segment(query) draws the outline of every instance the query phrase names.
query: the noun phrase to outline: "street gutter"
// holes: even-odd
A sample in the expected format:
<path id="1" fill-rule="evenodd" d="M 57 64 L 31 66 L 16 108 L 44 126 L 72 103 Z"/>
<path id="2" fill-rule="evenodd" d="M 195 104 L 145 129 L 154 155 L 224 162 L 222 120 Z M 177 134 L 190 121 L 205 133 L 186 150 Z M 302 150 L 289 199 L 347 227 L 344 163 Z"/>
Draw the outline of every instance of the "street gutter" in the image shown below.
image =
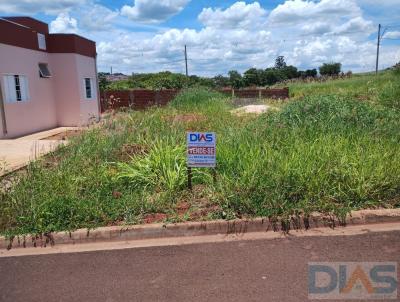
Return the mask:
<path id="1" fill-rule="evenodd" d="M 354 211 L 341 222 L 336 216 L 329 216 L 318 213 L 314 213 L 308 217 L 290 217 L 290 219 L 270 219 L 266 218 L 244 219 L 227 221 L 223 220 L 169 224 L 156 224 L 125 226 L 102 227 L 92 230 L 82 229 L 72 232 L 63 232 L 47 234 L 40 236 L 20 236 L 9 239 L 4 237 L 0 237 L 0 250 L 20 249 L 29 248 L 48 248 L 61 245 L 72 245 L 115 242 L 123 242 L 139 240 L 158 239 L 163 239 L 185 237 L 221 235 L 241 235 L 251 233 L 269 233 L 292 234 L 300 231 L 305 232 L 311 229 L 325 228 L 338 229 L 345 229 L 346 226 L 357 226 L 388 223 L 400 223 L 400 209 L 381 209 L 377 210 L 368 210 Z M 2 257 L 5 255 L 2 250 Z"/>

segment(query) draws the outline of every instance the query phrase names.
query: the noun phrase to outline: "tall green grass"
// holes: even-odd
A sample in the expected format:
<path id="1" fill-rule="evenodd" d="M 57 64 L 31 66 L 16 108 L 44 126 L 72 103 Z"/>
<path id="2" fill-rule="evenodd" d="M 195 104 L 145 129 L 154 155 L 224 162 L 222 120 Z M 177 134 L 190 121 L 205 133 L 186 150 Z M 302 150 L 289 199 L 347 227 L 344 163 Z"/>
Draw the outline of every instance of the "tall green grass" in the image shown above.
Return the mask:
<path id="1" fill-rule="evenodd" d="M 376 80 L 380 83 L 367 84 L 370 79 L 356 78 L 346 85 L 339 81 L 318 85 L 295 88 L 293 93 L 310 95 L 289 102 L 279 110 L 258 116 L 236 116 L 230 113 L 232 102 L 215 92 L 204 90 L 190 90 L 181 94 L 166 108 L 153 108 L 143 112 L 127 111 L 110 116 L 100 127 L 87 132 L 53 154 L 29 166 L 26 174 L 12 190 L 0 193 L 0 233 L 8 235 L 70 230 L 83 227 L 91 228 L 107 225 L 140 223 L 148 213 L 165 213 L 172 221 L 190 219 L 190 214 L 181 216 L 176 207 L 182 202 L 189 203 L 192 209 L 213 209 L 196 219 L 225 218 L 286 215 L 319 211 L 340 214 L 356 209 L 372 207 L 398 207 L 400 203 L 400 123 L 398 101 L 399 90 L 396 75 L 388 73 Z M 212 174 L 206 169 L 194 169 L 194 192 L 189 192 L 186 187 L 185 150 L 185 133 L 189 130 L 217 132 L 217 182 L 213 182 Z M 378 89 L 373 97 L 361 100 L 352 89 L 357 81 L 366 89 Z M 142 150 L 125 154 L 123 150 Z"/>
<path id="2" fill-rule="evenodd" d="M 398 108 L 399 91 L 400 75 L 398 71 L 389 71 L 385 72 L 382 72 L 377 75 L 373 73 L 356 75 L 350 78 L 335 80 L 321 83 L 317 82 L 307 83 L 295 83 L 289 84 L 290 94 L 293 99 L 300 99 L 307 96 L 318 95 L 334 95 L 343 96 L 360 100 L 361 101 L 370 101 L 378 104 L 383 102 L 387 105 L 393 105 Z"/>

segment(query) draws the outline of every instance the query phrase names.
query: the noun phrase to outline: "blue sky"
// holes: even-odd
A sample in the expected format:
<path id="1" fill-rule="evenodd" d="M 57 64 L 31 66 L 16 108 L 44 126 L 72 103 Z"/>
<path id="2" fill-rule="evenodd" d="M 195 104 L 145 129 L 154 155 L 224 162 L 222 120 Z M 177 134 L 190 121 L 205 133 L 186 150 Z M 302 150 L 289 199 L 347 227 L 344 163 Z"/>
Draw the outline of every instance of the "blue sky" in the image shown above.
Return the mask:
<path id="1" fill-rule="evenodd" d="M 375 62 L 377 27 L 380 22 L 386 30 L 381 51 L 381 68 L 389 67 L 400 60 L 400 9 L 399 0 L 265 0 L 259 1 L 206 0 L 0 0 L 0 15 L 28 15 L 49 23 L 51 32 L 72 32 L 94 40 L 97 45 L 99 70 L 108 71 L 112 65 L 114 71 L 126 73 L 153 72 L 167 70 L 178 72 L 184 72 L 183 46 L 188 44 L 189 66 L 190 73 L 209 76 L 224 74 L 233 69 L 243 71 L 251 67 L 264 68 L 272 66 L 277 55 L 283 55 L 289 63 L 304 69 L 316 68 L 325 62 L 336 61 L 341 62 L 345 71 L 350 70 L 357 72 L 373 70 Z"/>

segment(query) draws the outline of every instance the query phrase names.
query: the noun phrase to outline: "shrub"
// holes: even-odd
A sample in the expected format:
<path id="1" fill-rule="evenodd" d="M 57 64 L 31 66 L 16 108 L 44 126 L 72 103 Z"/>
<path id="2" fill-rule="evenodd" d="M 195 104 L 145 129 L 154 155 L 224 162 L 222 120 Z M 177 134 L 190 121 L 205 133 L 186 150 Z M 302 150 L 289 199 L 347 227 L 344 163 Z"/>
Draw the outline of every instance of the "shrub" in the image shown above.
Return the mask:
<path id="1" fill-rule="evenodd" d="M 183 91 L 171 102 L 169 106 L 177 109 L 184 110 L 196 110 L 196 108 L 203 108 L 216 103 L 224 107 L 224 97 L 219 93 L 212 90 L 205 89 L 201 88 L 192 88 Z"/>
<path id="2" fill-rule="evenodd" d="M 319 67 L 319 71 L 321 75 L 330 75 L 328 76 L 338 75 L 341 71 L 341 63 L 324 63 L 323 65 Z"/>
<path id="3" fill-rule="evenodd" d="M 186 177 L 186 165 L 185 148 L 182 146 L 174 146 L 164 142 L 165 141 L 157 141 L 151 147 L 149 153 L 142 156 L 133 158 L 129 163 L 117 163 L 117 167 L 118 171 L 115 177 L 119 180 L 124 180 L 131 184 L 134 188 L 164 190 L 171 191 L 176 190 L 180 190 L 185 183 Z"/>
<path id="4" fill-rule="evenodd" d="M 232 70 L 228 72 L 230 85 L 234 88 L 237 89 L 241 88 L 244 86 L 244 82 L 242 76 L 239 72 L 235 70 Z"/>
<path id="5" fill-rule="evenodd" d="M 378 96 L 380 103 L 384 105 L 385 106 L 396 109 L 400 109 L 400 69 L 399 67 L 399 71 L 394 70 L 393 72 L 395 77 L 395 81 L 387 81 L 379 92 L 379 96 Z"/>

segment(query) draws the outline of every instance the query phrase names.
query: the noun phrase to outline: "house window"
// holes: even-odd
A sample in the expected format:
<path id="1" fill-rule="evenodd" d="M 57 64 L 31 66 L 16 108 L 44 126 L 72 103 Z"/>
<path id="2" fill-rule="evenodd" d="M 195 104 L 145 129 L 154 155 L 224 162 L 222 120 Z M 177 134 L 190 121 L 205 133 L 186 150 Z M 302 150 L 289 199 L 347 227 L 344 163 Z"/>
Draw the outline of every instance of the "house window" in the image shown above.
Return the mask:
<path id="1" fill-rule="evenodd" d="M 19 75 L 14 75 L 15 88 L 16 94 L 16 101 L 22 101 L 22 96 L 20 80 Z"/>
<path id="2" fill-rule="evenodd" d="M 28 81 L 26 76 L 20 75 L 5 75 L 4 77 L 5 97 L 6 101 L 10 103 L 28 101 L 29 99 L 29 94 Z"/>
<path id="3" fill-rule="evenodd" d="M 40 33 L 37 34 L 38 41 L 38 45 L 39 49 L 44 50 L 46 50 L 46 42 L 45 35 Z"/>
<path id="4" fill-rule="evenodd" d="M 92 88 L 93 87 L 92 83 L 92 79 L 90 78 L 85 78 L 84 80 L 85 94 L 85 98 L 88 99 L 92 99 L 93 95 Z"/>
<path id="5" fill-rule="evenodd" d="M 51 74 L 48 68 L 48 64 L 44 63 L 39 63 L 39 71 L 40 77 L 45 78 L 50 78 L 51 76 Z"/>

